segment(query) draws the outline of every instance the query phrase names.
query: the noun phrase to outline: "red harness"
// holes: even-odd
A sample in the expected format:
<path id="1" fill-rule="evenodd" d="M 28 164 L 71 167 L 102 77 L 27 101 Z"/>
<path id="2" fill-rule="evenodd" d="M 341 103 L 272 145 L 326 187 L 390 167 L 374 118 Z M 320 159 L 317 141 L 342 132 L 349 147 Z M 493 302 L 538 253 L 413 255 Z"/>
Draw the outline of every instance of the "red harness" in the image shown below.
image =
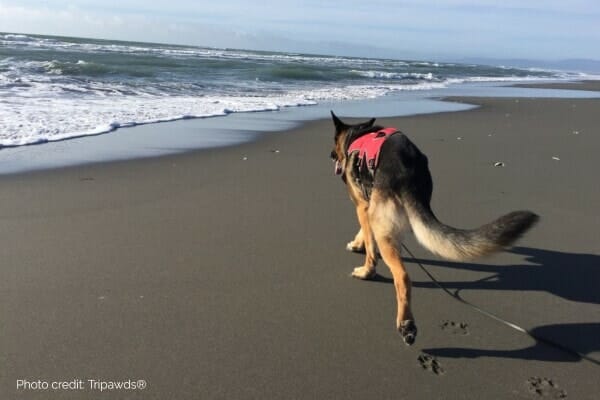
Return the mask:
<path id="1" fill-rule="evenodd" d="M 386 128 L 381 130 L 364 135 L 353 141 L 350 145 L 347 152 L 348 156 L 355 151 L 359 151 L 358 159 L 359 163 L 366 162 L 367 167 L 372 170 L 376 169 L 378 163 L 380 150 L 382 145 L 388 137 L 394 133 L 398 132 L 397 128 Z"/>

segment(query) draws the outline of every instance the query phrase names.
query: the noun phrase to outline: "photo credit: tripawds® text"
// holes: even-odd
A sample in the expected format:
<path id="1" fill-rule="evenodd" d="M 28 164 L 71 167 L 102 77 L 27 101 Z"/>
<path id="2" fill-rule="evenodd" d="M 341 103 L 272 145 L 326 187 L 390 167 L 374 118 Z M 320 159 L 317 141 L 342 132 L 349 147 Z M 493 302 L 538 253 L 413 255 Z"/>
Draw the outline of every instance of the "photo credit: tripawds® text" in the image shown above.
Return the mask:
<path id="1" fill-rule="evenodd" d="M 91 378 L 82 379 L 78 378 L 73 378 L 69 379 L 46 380 L 38 379 L 16 379 L 16 387 L 18 391 L 96 391 L 100 392 L 109 391 L 128 391 L 145 390 L 147 387 L 147 380 L 141 379 L 110 380 Z"/>

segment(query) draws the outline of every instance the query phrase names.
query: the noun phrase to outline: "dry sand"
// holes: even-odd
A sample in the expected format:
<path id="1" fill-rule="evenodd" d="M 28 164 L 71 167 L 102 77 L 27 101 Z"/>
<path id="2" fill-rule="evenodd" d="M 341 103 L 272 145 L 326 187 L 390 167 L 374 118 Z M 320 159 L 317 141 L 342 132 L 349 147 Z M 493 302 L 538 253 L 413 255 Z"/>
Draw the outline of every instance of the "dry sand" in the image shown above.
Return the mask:
<path id="1" fill-rule="evenodd" d="M 329 120 L 311 122 L 284 134 L 270 134 L 252 144 L 153 159 L 84 166 L 0 178 L 0 322 L 0 399 L 471 399 L 544 398 L 596 399 L 600 389 L 598 365 L 547 346 L 478 313 L 451 298 L 434 286 L 409 256 L 408 268 L 414 283 L 413 301 L 419 332 L 415 346 L 406 347 L 394 330 L 395 300 L 387 269 L 381 262 L 378 281 L 362 282 L 348 276 L 363 259 L 343 249 L 358 228 L 350 201 L 328 158 L 333 130 Z M 541 215 L 541 223 L 509 252 L 471 263 L 449 263 L 427 253 L 409 236 L 405 242 L 446 287 L 482 307 L 541 335 L 600 361 L 600 235 L 598 168 L 600 100 L 522 99 L 454 99 L 483 105 L 472 111 L 380 120 L 381 125 L 400 127 L 428 156 L 434 181 L 433 207 L 442 221 L 460 227 L 475 227 L 513 209 L 530 209 Z M 17 379 L 52 381 L 84 380 L 85 390 L 16 390 Z M 102 392 L 90 390 L 87 380 L 146 380 L 145 390 Z M 432 371 L 432 356 L 444 371 Z"/>

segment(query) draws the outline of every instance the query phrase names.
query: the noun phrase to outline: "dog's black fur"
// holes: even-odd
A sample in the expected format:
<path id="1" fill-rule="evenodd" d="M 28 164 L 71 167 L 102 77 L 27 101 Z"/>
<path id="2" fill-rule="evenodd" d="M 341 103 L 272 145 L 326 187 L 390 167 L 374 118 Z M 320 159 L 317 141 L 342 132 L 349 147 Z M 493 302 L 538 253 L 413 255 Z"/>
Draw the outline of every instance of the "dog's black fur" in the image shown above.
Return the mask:
<path id="1" fill-rule="evenodd" d="M 334 138 L 335 144 L 331 156 L 341 167 L 342 177 L 347 186 L 351 198 L 357 208 L 357 214 L 361 228 L 355 239 L 348 244 L 347 249 L 354 251 L 366 251 L 365 265 L 355 268 L 353 276 L 362 279 L 369 279 L 375 275 L 376 254 L 375 243 L 379 248 L 382 257 L 392 271 L 396 288 L 398 304 L 397 327 L 406 343 L 411 345 L 416 335 L 416 328 L 410 307 L 410 283 L 400 257 L 401 233 L 410 226 L 419 242 L 430 251 L 448 259 L 464 260 L 487 255 L 500 250 L 513 243 L 538 220 L 538 216 L 530 211 L 514 211 L 476 229 L 468 230 L 459 229 L 443 224 L 437 219 L 430 206 L 433 184 L 426 156 L 402 133 L 398 131 L 387 138 L 380 148 L 379 162 L 375 169 L 369 169 L 365 162 L 359 162 L 356 152 L 347 154 L 351 143 L 360 137 L 372 132 L 380 131 L 382 127 L 374 125 L 375 118 L 360 124 L 350 125 L 343 123 L 332 111 L 332 116 L 336 130 Z"/>

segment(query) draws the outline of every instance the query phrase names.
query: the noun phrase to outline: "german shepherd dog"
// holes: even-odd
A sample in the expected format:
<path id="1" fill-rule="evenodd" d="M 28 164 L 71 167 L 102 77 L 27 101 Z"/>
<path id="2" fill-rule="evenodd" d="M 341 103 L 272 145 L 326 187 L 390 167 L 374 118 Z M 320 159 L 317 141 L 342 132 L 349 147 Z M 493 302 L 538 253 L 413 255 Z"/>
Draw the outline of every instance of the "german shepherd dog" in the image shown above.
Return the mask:
<path id="1" fill-rule="evenodd" d="M 401 258 L 401 233 L 411 227 L 420 244 L 430 251 L 446 259 L 463 261 L 497 252 L 510 245 L 538 220 L 538 215 L 528 211 L 514 211 L 474 230 L 462 230 L 441 223 L 434 214 L 430 206 L 433 186 L 427 158 L 404 134 L 395 130 L 382 143 L 376 164 L 368 165 L 367 160 L 359 158 L 359 151 L 348 151 L 352 143 L 359 138 L 384 129 L 374 125 L 375 118 L 363 123 L 350 125 L 343 122 L 331 111 L 335 128 L 334 147 L 330 157 L 336 162 L 336 173 L 341 175 L 355 206 L 360 228 L 354 239 L 347 244 L 347 250 L 366 253 L 365 264 L 353 269 L 352 276 L 361 279 L 370 279 L 376 275 L 377 251 L 392 273 L 397 299 L 397 309 L 396 326 L 404 342 L 409 346 L 415 342 L 417 331 L 415 320 L 410 308 L 411 294 L 411 282 Z"/>

